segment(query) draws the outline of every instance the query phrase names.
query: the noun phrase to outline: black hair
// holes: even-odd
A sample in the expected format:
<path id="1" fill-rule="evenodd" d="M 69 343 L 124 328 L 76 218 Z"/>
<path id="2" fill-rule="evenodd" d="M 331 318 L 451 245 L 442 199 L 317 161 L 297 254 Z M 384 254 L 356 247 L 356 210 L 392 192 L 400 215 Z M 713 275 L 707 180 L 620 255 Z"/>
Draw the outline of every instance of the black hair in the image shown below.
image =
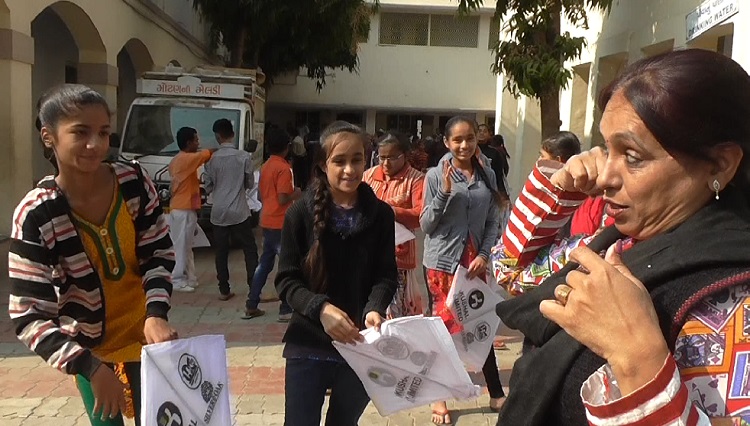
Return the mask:
<path id="1" fill-rule="evenodd" d="M 177 143 L 179 149 L 183 151 L 188 148 L 188 144 L 194 140 L 197 134 L 197 130 L 191 127 L 183 127 L 178 130 L 176 135 L 176 139 Z"/>
<path id="2" fill-rule="evenodd" d="M 217 134 L 223 139 L 227 139 L 231 138 L 235 135 L 233 127 L 231 122 L 227 118 L 223 118 L 215 121 L 213 125 L 212 130 L 215 134 Z"/>
<path id="3" fill-rule="evenodd" d="M 550 154 L 554 157 L 560 157 L 562 162 L 567 162 L 570 157 L 581 153 L 581 144 L 579 139 L 574 133 L 567 131 L 562 131 L 549 137 L 544 140 L 541 145 L 542 149 Z"/>
<path id="4" fill-rule="evenodd" d="M 111 112 L 106 100 L 100 93 L 86 86 L 77 84 L 62 84 L 54 87 L 45 92 L 39 99 L 37 103 L 37 118 L 35 123 L 37 130 L 41 131 L 43 127 L 55 132 L 60 120 L 74 116 L 80 113 L 81 109 L 87 106 L 97 105 L 103 107 L 109 116 Z M 42 141 L 44 157 L 52 164 L 56 171 L 59 169 L 53 148 Z"/>
<path id="5" fill-rule="evenodd" d="M 489 142 L 490 146 L 497 147 L 504 147 L 504 140 L 503 136 L 499 134 L 496 134 L 491 137 Z"/>
<path id="6" fill-rule="evenodd" d="M 278 155 L 283 153 L 287 149 L 291 142 L 290 135 L 282 129 L 275 127 L 271 127 L 265 134 L 265 140 L 270 154 Z"/>
<path id="7" fill-rule="evenodd" d="M 500 208 L 506 207 L 509 201 L 509 197 L 506 188 L 498 189 L 497 186 L 498 181 L 502 181 L 502 177 L 498 177 L 494 183 L 489 178 L 484 167 L 479 161 L 477 156 L 471 156 L 471 163 L 474 169 L 479 175 L 484 184 L 490 191 L 497 204 Z M 473 129 L 476 132 L 478 128 L 477 122 L 475 120 L 462 116 L 455 116 L 447 121 L 444 132 L 446 140 L 450 140 L 452 133 L 454 127 L 461 123 L 469 124 Z M 476 149 L 480 150 L 478 142 Z"/>
<path id="8" fill-rule="evenodd" d="M 382 136 L 377 140 L 377 147 L 382 147 L 388 145 L 395 145 L 405 154 L 410 151 L 412 146 L 407 137 L 402 133 L 396 130 L 390 130 Z"/>
<path id="9" fill-rule="evenodd" d="M 326 230 L 330 215 L 329 209 L 332 200 L 327 176 L 324 170 L 326 161 L 335 147 L 343 138 L 337 137 L 343 134 L 355 137 L 361 141 L 363 153 L 369 137 L 361 128 L 345 121 L 336 121 L 325 128 L 320 137 L 320 149 L 316 149 L 316 158 L 313 166 L 311 188 L 313 192 L 313 242 L 304 261 L 304 271 L 313 291 L 317 293 L 325 293 L 327 286 L 327 271 L 325 263 L 321 239 Z"/>
<path id="10" fill-rule="evenodd" d="M 510 166 L 509 162 L 510 156 L 504 144 L 504 139 L 502 135 L 496 134 L 491 137 L 489 141 L 489 145 L 495 149 L 500 153 L 500 165 L 504 176 L 508 176 Z"/>

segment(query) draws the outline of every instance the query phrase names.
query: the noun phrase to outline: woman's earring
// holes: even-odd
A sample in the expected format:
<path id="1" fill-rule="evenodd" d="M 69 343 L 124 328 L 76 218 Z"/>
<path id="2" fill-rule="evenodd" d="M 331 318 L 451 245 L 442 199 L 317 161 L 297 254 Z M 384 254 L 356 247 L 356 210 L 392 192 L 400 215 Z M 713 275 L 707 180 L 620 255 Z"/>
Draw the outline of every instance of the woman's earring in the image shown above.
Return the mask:
<path id="1" fill-rule="evenodd" d="M 719 200 L 720 196 L 719 197 L 719 193 L 721 189 L 721 185 L 718 180 L 715 179 L 713 182 L 713 188 L 716 194 L 715 196 L 716 200 Z"/>

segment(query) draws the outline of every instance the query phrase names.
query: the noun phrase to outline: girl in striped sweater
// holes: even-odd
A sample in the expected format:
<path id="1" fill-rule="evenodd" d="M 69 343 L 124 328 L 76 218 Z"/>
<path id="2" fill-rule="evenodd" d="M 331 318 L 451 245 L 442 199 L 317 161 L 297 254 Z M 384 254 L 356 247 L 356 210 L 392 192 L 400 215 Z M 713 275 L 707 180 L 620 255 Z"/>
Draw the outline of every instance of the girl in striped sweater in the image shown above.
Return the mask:
<path id="1" fill-rule="evenodd" d="M 139 362 L 142 345 L 177 339 L 177 333 L 167 322 L 172 286 L 169 278 L 175 260 L 166 222 L 153 183 L 136 164 L 108 164 L 103 162 L 109 148 L 110 111 L 104 98 L 90 88 L 79 85 L 63 85 L 51 90 L 39 100 L 37 124 L 46 155 L 58 172 L 44 179 L 20 202 L 14 214 L 9 259 L 10 293 L 9 310 L 18 338 L 55 368 L 74 376 L 92 425 L 123 425 L 122 413 L 139 418 L 140 389 Z"/>

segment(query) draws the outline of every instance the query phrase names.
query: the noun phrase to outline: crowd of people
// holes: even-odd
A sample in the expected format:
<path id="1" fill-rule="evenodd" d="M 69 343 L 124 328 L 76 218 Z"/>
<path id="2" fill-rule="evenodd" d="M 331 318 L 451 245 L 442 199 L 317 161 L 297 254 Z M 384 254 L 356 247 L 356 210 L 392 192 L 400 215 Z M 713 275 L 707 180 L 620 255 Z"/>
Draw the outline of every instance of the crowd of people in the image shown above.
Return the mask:
<path id="1" fill-rule="evenodd" d="M 168 221 L 149 176 L 136 164 L 105 163 L 110 113 L 102 96 L 83 86 L 67 85 L 53 90 L 40 99 L 38 126 L 47 157 L 56 164 L 57 174 L 41 182 L 19 205 L 14 216 L 10 263 L 11 292 L 9 310 L 20 339 L 56 368 L 75 376 L 93 424 L 139 411 L 138 357 L 142 345 L 178 338 L 167 321 L 171 290 L 191 291 L 196 283 L 191 255 L 190 229 L 200 200 L 196 169 L 205 164 L 207 191 L 213 194 L 217 277 L 221 300 L 233 298 L 226 261 L 229 237 L 237 238 L 244 249 L 249 289 L 243 318 L 259 317 L 260 292 L 278 256 L 275 284 L 280 300 L 279 318 L 288 322 L 283 353 L 286 362 L 285 425 L 319 425 L 325 396 L 330 391 L 326 425 L 356 425 L 369 400 L 362 383 L 331 342 L 360 343 L 362 329 L 379 328 L 386 319 L 422 314 L 440 317 L 450 333 L 461 327 L 445 300 L 460 264 L 471 277 L 505 288 L 511 297 L 495 307 L 504 324 L 524 333 L 524 351 L 514 366 L 507 395 L 500 380 L 494 351 L 489 350 L 483 372 L 490 396 L 489 409 L 499 412 L 498 424 L 518 425 L 645 424 L 742 424 L 750 418 L 747 335 L 750 316 L 750 257 L 744 249 L 750 241 L 750 119 L 750 76 L 737 63 L 720 54 L 703 50 L 683 50 L 650 57 L 628 66 L 600 95 L 602 145 L 583 151 L 578 136 L 564 131 L 541 141 L 540 156 L 517 198 L 512 201 L 506 178 L 510 162 L 501 137 L 467 116 L 449 119 L 442 137 L 412 140 L 394 130 L 371 136 L 355 125 L 339 121 L 326 126 L 313 150 L 303 135 L 273 128 L 266 131 L 268 158 L 259 174 L 263 251 L 259 262 L 245 193 L 255 185 L 249 154 L 234 148 L 231 122 L 218 120 L 213 127 L 221 146 L 215 151 L 200 150 L 196 131 L 185 127 L 176 134 L 181 153 L 172 161 L 173 195 Z M 424 252 L 419 254 L 414 240 L 395 245 L 396 226 L 424 234 Z M 432 423 L 453 423 L 445 401 L 432 404 Z M 428 300 L 421 300 L 420 279 L 426 281 Z"/>

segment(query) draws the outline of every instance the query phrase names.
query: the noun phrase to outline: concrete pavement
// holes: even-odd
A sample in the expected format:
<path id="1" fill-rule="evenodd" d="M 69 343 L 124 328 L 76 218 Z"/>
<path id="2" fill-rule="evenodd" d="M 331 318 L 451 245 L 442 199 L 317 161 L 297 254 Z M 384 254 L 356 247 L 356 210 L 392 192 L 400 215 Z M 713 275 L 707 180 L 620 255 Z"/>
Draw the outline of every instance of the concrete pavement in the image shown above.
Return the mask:
<path id="1" fill-rule="evenodd" d="M 281 341 L 286 325 L 277 323 L 278 302 L 260 305 L 268 313 L 263 317 L 247 320 L 240 319 L 247 291 L 246 280 L 241 252 L 232 252 L 230 262 L 233 287 L 238 296 L 227 302 L 219 302 L 211 249 L 203 249 L 196 252 L 196 266 L 201 284 L 194 293 L 174 293 L 170 321 L 184 338 L 205 334 L 224 334 L 228 343 L 229 382 L 235 425 L 283 425 L 284 409 L 284 361 L 281 355 L 283 345 Z M 6 312 L 8 296 L 7 272 L 3 270 L 0 274 L 0 310 L 3 319 L 0 323 L 0 425 L 9 426 L 53 425 L 58 426 L 89 425 L 81 400 L 72 378 L 54 370 L 17 341 Z M 485 393 L 479 400 L 448 402 L 455 425 L 495 425 L 497 415 L 488 410 L 488 397 Z M 429 407 L 399 413 L 383 419 L 370 403 L 359 425 L 419 426 L 431 424 Z M 503 381 L 507 385 L 510 368 L 520 352 L 520 338 L 516 335 L 507 339 L 509 350 L 496 351 Z M 271 275 L 263 296 L 275 296 Z M 481 374 L 472 376 L 476 383 L 484 383 Z"/>

